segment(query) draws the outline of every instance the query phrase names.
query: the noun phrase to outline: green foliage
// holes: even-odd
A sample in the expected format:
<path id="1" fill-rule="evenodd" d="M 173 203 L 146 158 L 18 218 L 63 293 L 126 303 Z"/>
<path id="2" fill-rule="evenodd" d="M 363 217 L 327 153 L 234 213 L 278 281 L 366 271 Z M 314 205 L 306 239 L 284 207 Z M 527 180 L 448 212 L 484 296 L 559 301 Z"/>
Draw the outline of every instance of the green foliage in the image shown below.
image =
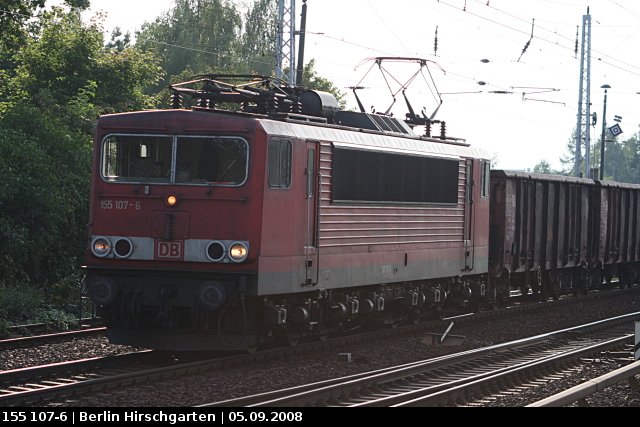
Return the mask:
<path id="1" fill-rule="evenodd" d="M 625 141 L 615 137 L 613 140 L 607 139 L 605 145 L 605 160 L 604 179 L 612 181 L 640 184 L 640 145 L 639 134 L 634 134 Z M 573 169 L 575 162 L 575 136 L 572 136 L 567 144 L 567 154 L 560 159 L 563 166 L 563 173 L 569 175 L 573 175 Z M 598 179 L 601 160 L 601 138 L 591 144 L 590 166 L 596 174 Z M 583 155 L 582 161 L 583 165 L 585 160 Z"/>
<path id="2" fill-rule="evenodd" d="M 155 98 L 144 94 L 145 88 L 158 82 L 163 74 L 154 55 L 122 44 L 116 47 L 105 47 L 101 28 L 94 24 L 84 25 L 76 14 L 66 13 L 60 9 L 54 9 L 53 12 L 45 14 L 40 37 L 34 40 L 14 56 L 19 64 L 16 77 L 13 82 L 13 93 L 16 98 L 35 98 L 48 104 L 42 106 L 47 109 L 66 108 L 66 102 L 70 99 L 89 102 L 97 107 L 88 118 L 93 122 L 99 113 L 133 110 L 148 108 L 155 104 Z"/>
<path id="3" fill-rule="evenodd" d="M 137 47 L 146 52 L 154 52 L 162 59 L 162 66 L 168 77 L 176 75 L 189 68 L 198 73 L 203 73 L 213 69 L 236 69 L 238 63 L 234 61 L 237 41 L 240 37 L 242 22 L 240 14 L 233 3 L 227 0 L 176 0 L 174 7 L 157 18 L 154 22 L 145 24 L 137 34 Z M 162 88 L 167 84 L 163 81 Z"/>
<path id="4" fill-rule="evenodd" d="M 43 323 L 49 326 L 49 328 L 56 330 L 67 330 L 78 325 L 79 321 L 78 317 L 66 311 L 56 308 L 48 307 L 50 308 L 41 309 L 37 312 L 33 323 Z"/>
<path id="5" fill-rule="evenodd" d="M 553 173 L 550 167 L 550 165 L 547 160 L 542 160 L 533 168 L 533 172 L 539 174 L 551 174 Z"/>
<path id="6" fill-rule="evenodd" d="M 77 9 L 82 10 L 88 9 L 90 6 L 90 0 L 65 0 L 65 5 L 66 3 L 69 7 Z"/>
<path id="7" fill-rule="evenodd" d="M 40 291 L 30 286 L 4 286 L 0 285 L 0 329 L 3 324 L 5 330 L 9 325 L 23 324 L 34 320 L 36 312 L 43 303 L 44 298 Z"/>
<path id="8" fill-rule="evenodd" d="M 2 30 L 0 32 L 0 65 L 6 65 L 1 62 L 11 59 L 2 55 L 16 50 L 23 45 L 27 38 L 28 34 L 28 28 L 27 23 L 30 18 L 37 9 L 45 6 L 45 0 L 0 0 L 0 27 Z"/>
<path id="9" fill-rule="evenodd" d="M 245 24 L 240 47 L 238 49 L 238 59 L 249 67 L 244 71 L 262 75 L 269 75 L 273 72 L 276 47 L 277 15 L 277 2 L 270 0 L 256 0 L 246 15 L 244 20 Z"/>
<path id="10" fill-rule="evenodd" d="M 35 106 L 18 104 L 0 118 L 0 231 L 0 277 L 12 277 L 16 279 L 45 284 L 65 276 L 74 265 L 78 265 L 84 244 L 84 231 L 87 220 L 87 210 L 90 150 L 90 138 L 69 128 L 60 118 L 44 113 Z"/>
<path id="11" fill-rule="evenodd" d="M 18 94 L 27 94 L 32 95 L 42 91 L 48 91 L 53 95 L 62 99 L 73 97 L 77 93 L 78 89 L 86 86 L 93 70 L 93 61 L 87 59 L 99 52 L 103 44 L 103 37 L 99 28 L 95 26 L 83 26 L 76 14 L 65 13 L 60 9 L 54 9 L 54 12 L 46 13 L 43 19 L 43 26 L 40 36 L 29 43 L 14 56 L 19 64 L 15 81 L 15 89 Z"/>
<path id="12" fill-rule="evenodd" d="M 38 321 L 37 317 L 67 323 L 57 310 L 75 311 L 80 302 L 77 276 L 86 243 L 86 227 L 88 216 L 92 130 L 98 115 L 109 112 L 144 109 L 155 105 L 157 99 L 144 93 L 145 88 L 156 83 L 163 76 L 158 61 L 153 55 L 131 47 L 126 40 L 116 46 L 105 46 L 101 27 L 94 23 L 83 24 L 76 13 L 56 8 L 39 16 L 37 29 L 12 55 L 14 69 L 0 69 L 0 220 L 0 287 L 7 299 L 0 311 L 2 321 Z M 38 298 L 20 299 L 17 289 L 39 291 Z M 78 7 L 89 2 L 73 2 Z"/>
<path id="13" fill-rule="evenodd" d="M 303 81 L 297 83 L 310 89 L 311 89 L 329 92 L 335 95 L 342 110 L 346 104 L 345 94 L 335 87 L 331 81 L 318 75 L 314 68 L 315 66 L 315 60 L 311 59 L 308 64 L 304 66 L 303 73 Z"/>
<path id="14" fill-rule="evenodd" d="M 122 52 L 127 48 L 131 47 L 131 36 L 129 32 L 122 34 L 120 27 L 116 27 L 112 30 L 112 34 L 110 42 L 106 46 L 107 48 L 117 50 L 115 51 Z"/>
<path id="15" fill-rule="evenodd" d="M 640 142 L 637 134 L 621 142 L 617 138 L 612 141 L 607 140 L 605 147 L 605 167 L 604 171 L 605 179 L 614 181 L 640 184 Z M 598 154 L 598 165 L 600 157 Z M 598 147 L 597 153 L 601 153 L 600 152 Z"/>

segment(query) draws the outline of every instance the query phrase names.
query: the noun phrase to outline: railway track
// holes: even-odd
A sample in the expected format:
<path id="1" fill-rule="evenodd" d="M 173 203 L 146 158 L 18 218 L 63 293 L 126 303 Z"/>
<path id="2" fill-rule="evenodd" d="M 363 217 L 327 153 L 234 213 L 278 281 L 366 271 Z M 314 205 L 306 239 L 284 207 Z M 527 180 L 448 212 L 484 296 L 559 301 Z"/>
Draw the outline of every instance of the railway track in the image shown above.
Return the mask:
<path id="1" fill-rule="evenodd" d="M 78 362 L 67 362 L 53 366 L 47 366 L 0 372 L 0 386 L 5 390 L 0 392 L 0 406 L 10 406 L 41 403 L 45 401 L 65 399 L 81 391 L 85 393 L 99 392 L 131 385 L 166 379 L 172 379 L 213 370 L 273 360 L 296 354 L 309 354 L 320 350 L 392 336 L 412 335 L 429 331 L 442 331 L 453 322 L 457 325 L 473 324 L 484 319 L 508 318 L 523 312 L 534 312 L 554 306 L 560 308 L 566 305 L 575 303 L 580 299 L 572 298 L 543 304 L 519 305 L 508 309 L 484 312 L 420 324 L 403 326 L 393 329 L 379 330 L 341 337 L 330 338 L 323 342 L 302 342 L 294 347 L 268 349 L 252 354 L 210 354 L 187 353 L 177 358 L 165 353 L 154 352 L 155 355 L 162 354 L 165 358 L 150 364 L 148 359 L 136 362 L 133 355 L 129 359 L 114 357 Z M 590 295 L 582 299 L 604 298 L 618 296 L 620 292 Z M 638 292 L 638 288 L 622 291 L 622 293 Z M 103 366 L 108 359 L 110 366 Z M 151 359 L 157 356 L 143 356 Z M 117 360 L 126 362 L 112 363 Z M 386 370 L 394 371 L 396 367 Z"/>
<path id="2" fill-rule="evenodd" d="M 278 391 L 218 402 L 202 406 L 276 406 L 280 407 L 301 406 L 427 406 L 451 404 L 461 400 L 469 400 L 479 393 L 487 393 L 508 383 L 519 381 L 525 383 L 538 375 L 548 375 L 550 371 L 564 368 L 573 361 L 604 350 L 625 345 L 633 336 L 633 320 L 640 318 L 640 312 L 529 338 L 390 368 Z"/>
<path id="3" fill-rule="evenodd" d="M 18 348 L 33 347 L 49 343 L 74 340 L 72 339 L 100 336 L 104 335 L 107 327 L 94 327 L 85 329 L 61 332 L 20 337 L 8 338 L 0 340 L 0 350 L 8 350 Z"/>
<path id="4" fill-rule="evenodd" d="M 131 384 L 143 373 L 149 373 L 156 369 L 162 369 L 176 362 L 166 355 L 157 353 L 150 350 L 136 352 L 117 356 L 99 357 L 5 371 L 0 371 L 0 406 L 12 406 L 37 403 L 57 398 L 69 397 L 82 391 L 108 390 L 121 385 Z"/>
<path id="5" fill-rule="evenodd" d="M 13 337 L 39 335 L 51 333 L 60 330 L 50 323 L 34 323 L 32 324 L 27 324 L 10 326 L 8 329 L 9 334 Z M 89 317 L 76 320 L 79 329 L 82 329 L 101 326 L 104 324 L 104 320 L 98 317 Z"/>

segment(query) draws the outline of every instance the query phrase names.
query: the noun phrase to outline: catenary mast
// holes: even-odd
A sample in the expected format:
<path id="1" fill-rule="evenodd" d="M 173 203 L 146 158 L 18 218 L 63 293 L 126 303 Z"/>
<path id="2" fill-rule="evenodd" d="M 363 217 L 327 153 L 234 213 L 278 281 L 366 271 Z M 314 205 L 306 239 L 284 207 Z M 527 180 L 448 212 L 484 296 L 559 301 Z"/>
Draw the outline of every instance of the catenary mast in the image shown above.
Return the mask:
<path id="1" fill-rule="evenodd" d="M 582 42 L 580 63 L 579 96 L 576 133 L 574 175 L 578 177 L 581 176 L 582 170 L 581 164 L 582 154 L 582 146 L 584 140 L 585 152 L 585 172 L 584 177 L 591 178 L 590 151 L 590 132 L 589 128 L 591 116 L 590 111 L 591 43 L 591 16 L 587 7 L 587 14 L 583 16 Z"/>
<path id="2" fill-rule="evenodd" d="M 276 64 L 275 71 L 276 77 L 287 81 L 293 87 L 296 83 L 296 76 L 295 53 L 296 49 L 295 36 L 295 20 L 296 0 L 278 0 L 278 19 L 276 41 Z M 285 76 L 284 69 L 288 64 L 288 76 Z"/>

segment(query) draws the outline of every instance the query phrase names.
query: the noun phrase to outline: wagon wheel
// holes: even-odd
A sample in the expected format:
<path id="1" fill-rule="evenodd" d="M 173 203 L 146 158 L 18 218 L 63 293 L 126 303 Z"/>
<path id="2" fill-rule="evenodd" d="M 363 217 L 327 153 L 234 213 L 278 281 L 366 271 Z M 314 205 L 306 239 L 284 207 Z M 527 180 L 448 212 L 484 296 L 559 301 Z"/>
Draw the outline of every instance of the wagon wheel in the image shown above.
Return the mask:
<path id="1" fill-rule="evenodd" d="M 395 329 L 399 327 L 401 320 L 394 317 L 390 319 L 388 325 L 391 329 Z"/>
<path id="2" fill-rule="evenodd" d="M 416 310 L 411 313 L 409 317 L 410 323 L 414 324 L 415 325 L 419 324 L 421 321 L 421 312 L 420 310 Z"/>
<path id="3" fill-rule="evenodd" d="M 476 297 L 475 297 L 471 299 L 470 304 L 471 310 L 475 313 L 480 313 L 482 310 L 482 302 L 480 298 Z"/>
<path id="4" fill-rule="evenodd" d="M 572 283 L 573 296 L 585 295 L 587 293 L 586 278 L 584 274 L 584 271 L 581 267 L 577 272 L 575 271 L 573 272 Z"/>
<path id="5" fill-rule="evenodd" d="M 545 302 L 549 299 L 550 293 L 550 279 L 547 275 L 545 280 L 543 280 L 540 286 L 539 301 L 544 302 Z"/>
<path id="6" fill-rule="evenodd" d="M 291 347 L 293 347 L 297 346 L 299 342 L 301 337 L 300 334 L 288 334 L 283 338 L 285 338 L 285 342 Z"/>
<path id="7" fill-rule="evenodd" d="M 610 274 L 605 274 L 604 278 L 606 286 L 608 287 L 611 286 L 612 278 L 613 276 Z"/>

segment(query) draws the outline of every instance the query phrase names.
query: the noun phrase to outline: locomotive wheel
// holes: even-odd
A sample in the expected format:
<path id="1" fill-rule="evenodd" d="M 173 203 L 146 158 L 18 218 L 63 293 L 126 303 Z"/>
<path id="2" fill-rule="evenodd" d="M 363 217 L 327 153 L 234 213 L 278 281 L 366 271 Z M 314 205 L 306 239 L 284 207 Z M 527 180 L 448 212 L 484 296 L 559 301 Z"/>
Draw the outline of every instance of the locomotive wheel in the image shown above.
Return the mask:
<path id="1" fill-rule="evenodd" d="M 296 347 L 300 340 L 300 336 L 298 335 L 290 335 L 292 336 L 288 336 L 286 339 L 287 344 L 291 347 Z"/>
<path id="2" fill-rule="evenodd" d="M 442 320 L 445 318 L 445 314 L 443 309 L 442 306 L 435 306 L 427 312 L 427 319 L 430 320 Z"/>
<path id="3" fill-rule="evenodd" d="M 605 275 L 605 283 L 607 286 L 611 286 L 612 276 L 610 275 Z"/>
<path id="4" fill-rule="evenodd" d="M 288 346 L 295 347 L 299 342 L 299 338 L 290 338 L 292 339 L 288 339 L 287 342 L 290 345 Z"/>
<path id="5" fill-rule="evenodd" d="M 549 292 L 547 288 L 548 288 L 546 284 L 543 284 L 541 287 L 539 295 L 538 293 L 539 298 L 538 298 L 540 302 L 545 302 L 548 300 L 549 296 Z"/>
<path id="6" fill-rule="evenodd" d="M 419 324 L 421 321 L 421 313 L 420 311 L 416 311 L 411 313 L 409 318 L 410 322 L 411 323 L 415 325 Z"/>

